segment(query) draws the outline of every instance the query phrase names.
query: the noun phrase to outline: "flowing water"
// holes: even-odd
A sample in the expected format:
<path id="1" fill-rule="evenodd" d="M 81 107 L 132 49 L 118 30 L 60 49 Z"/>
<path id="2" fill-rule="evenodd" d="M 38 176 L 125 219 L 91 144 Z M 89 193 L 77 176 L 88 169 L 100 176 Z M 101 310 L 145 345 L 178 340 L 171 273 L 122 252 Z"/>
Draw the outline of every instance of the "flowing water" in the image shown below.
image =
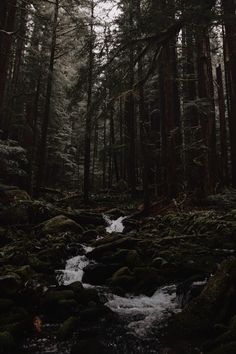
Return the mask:
<path id="1" fill-rule="evenodd" d="M 150 297 L 143 295 L 135 296 L 127 294 L 124 298 L 110 293 L 108 288 L 102 287 L 97 287 L 101 297 L 105 300 L 105 305 L 118 315 L 117 320 L 112 325 L 104 322 L 96 325 L 100 328 L 86 328 L 87 332 L 100 331 L 103 344 L 106 346 L 109 354 L 158 354 L 159 341 L 158 334 L 167 322 L 167 319 L 174 313 L 179 311 L 179 307 L 176 295 L 176 289 L 175 285 L 161 287 Z M 69 259 L 66 263 L 65 269 L 57 272 L 57 280 L 60 285 L 68 285 L 76 281 L 82 281 L 84 271 L 83 270 L 91 261 L 86 257 L 86 253 L 90 252 L 93 248 L 82 245 L 85 253 Z M 53 339 L 49 337 L 39 340 L 31 341 L 30 350 L 26 353 L 35 354 L 49 353 L 60 354 L 65 354 L 69 353 L 68 348 L 68 343 L 58 345 L 56 338 Z M 116 220 L 111 220 L 105 216 L 104 217 L 108 224 L 106 229 L 108 233 L 115 232 L 122 232 L 124 228 L 122 221 L 127 217 L 121 217 Z M 92 285 L 86 284 L 82 285 L 87 287 Z M 80 337 L 81 333 L 75 334 Z"/>

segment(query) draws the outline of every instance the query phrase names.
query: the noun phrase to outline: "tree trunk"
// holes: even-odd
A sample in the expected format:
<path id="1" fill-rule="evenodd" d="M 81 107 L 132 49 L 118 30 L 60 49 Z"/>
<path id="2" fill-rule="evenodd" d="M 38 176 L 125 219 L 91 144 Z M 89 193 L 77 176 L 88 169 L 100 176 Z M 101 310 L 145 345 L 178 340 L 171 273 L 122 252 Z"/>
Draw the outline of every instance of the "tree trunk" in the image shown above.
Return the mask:
<path id="1" fill-rule="evenodd" d="M 86 115 L 85 138 L 84 161 L 84 202 L 88 202 L 89 198 L 90 184 L 90 178 L 91 148 L 92 118 L 92 99 L 93 81 L 94 59 L 94 22 L 93 24 L 94 18 L 94 4 L 93 0 L 91 2 L 91 7 L 90 30 L 89 46 L 88 61 L 88 77 L 87 100 L 87 111 Z"/>
<path id="2" fill-rule="evenodd" d="M 231 158 L 232 180 L 232 186 L 236 189 L 236 64 L 235 66 L 236 60 L 236 15 L 235 13 L 236 9 L 236 5 L 234 0 L 222 0 L 223 7 L 225 19 L 225 42 L 226 52 L 225 58 L 226 64 L 226 71 L 228 84 L 229 114 L 229 128 L 230 138 Z"/>
<path id="3" fill-rule="evenodd" d="M 134 49 L 132 43 L 129 47 L 129 57 L 128 80 L 128 92 L 125 98 L 125 111 L 126 133 L 126 167 L 127 171 L 128 183 L 131 193 L 132 197 L 135 197 L 136 191 L 136 155 L 135 151 L 136 131 L 135 113 L 134 100 L 133 90 L 134 80 Z M 133 16 L 134 8 L 133 0 L 130 0 L 129 7 L 129 30 L 131 35 L 134 25 L 134 20 Z"/>
<path id="4" fill-rule="evenodd" d="M 4 106 L 4 98 L 6 82 L 7 78 L 8 66 L 10 57 L 11 47 L 13 39 L 13 36 L 0 32 L 0 126 L 4 129 L 3 123 L 4 109 L 3 104 Z M 1 29 L 7 32 L 13 32 L 15 28 L 15 22 L 16 10 L 17 0 L 0 0 L 0 29 Z"/>
<path id="5" fill-rule="evenodd" d="M 204 146 L 203 149 L 203 157 L 204 181 L 204 194 L 214 193 L 217 180 L 217 166 L 216 143 L 215 109 L 214 100 L 214 90 L 212 69 L 209 37 L 207 28 L 203 28 L 197 36 L 198 62 L 197 60 L 198 68 L 198 93 L 202 106 L 199 111 L 200 117 L 200 122 L 202 130 L 202 138 Z"/>
<path id="6" fill-rule="evenodd" d="M 219 65 L 216 69 L 217 84 L 218 100 L 219 109 L 220 129 L 220 141 L 221 155 L 220 168 L 221 180 L 222 186 L 227 186 L 229 178 L 228 173 L 228 156 L 227 135 L 226 119 L 225 112 L 226 112 L 225 107 L 224 90 L 223 85 L 222 72 L 221 65 Z"/>
<path id="7" fill-rule="evenodd" d="M 59 5 L 59 0 L 56 0 L 55 3 L 54 16 L 53 21 L 52 36 L 50 53 L 50 57 L 49 70 L 47 82 L 46 97 L 45 108 L 43 120 L 42 125 L 41 139 L 40 141 L 38 155 L 39 153 L 38 167 L 38 171 L 36 183 L 36 196 L 39 196 L 41 187 L 44 183 L 46 159 L 47 147 L 48 130 L 50 121 L 50 111 L 51 103 L 52 89 L 53 81 L 54 63 L 56 46 L 57 32 L 56 34 L 57 28 L 58 19 Z"/>

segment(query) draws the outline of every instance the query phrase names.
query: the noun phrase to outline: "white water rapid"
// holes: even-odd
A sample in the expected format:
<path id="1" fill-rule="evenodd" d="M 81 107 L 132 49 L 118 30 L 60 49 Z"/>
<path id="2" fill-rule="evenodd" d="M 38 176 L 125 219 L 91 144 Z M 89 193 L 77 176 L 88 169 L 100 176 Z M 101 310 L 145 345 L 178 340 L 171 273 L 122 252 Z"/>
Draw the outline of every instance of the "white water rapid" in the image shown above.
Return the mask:
<path id="1" fill-rule="evenodd" d="M 80 255 L 67 260 L 66 265 L 64 270 L 60 270 L 59 269 L 57 278 L 59 285 L 68 285 L 74 282 L 78 281 L 82 282 L 82 279 L 84 271 L 83 270 L 90 262 L 86 256 L 86 252 L 87 253 L 93 250 L 93 248 L 82 245 L 83 248 L 85 252 L 85 255 Z"/>
<path id="2" fill-rule="evenodd" d="M 122 297 L 114 295 L 111 295 L 110 300 L 106 304 L 111 310 L 117 313 L 125 319 L 128 323 L 128 329 L 139 337 L 143 337 L 147 335 L 151 330 L 154 325 L 160 325 L 161 321 L 166 319 L 175 312 L 178 312 L 178 305 L 176 299 L 176 287 L 173 285 L 159 288 L 154 294 L 150 297 L 144 295 L 136 296 Z"/>
<path id="3" fill-rule="evenodd" d="M 124 231 L 123 219 L 124 221 L 127 217 L 128 216 L 122 217 L 122 216 L 115 220 L 114 219 L 110 219 L 110 217 L 106 215 L 103 215 L 104 220 L 105 220 L 108 225 L 106 228 L 106 232 L 109 233 L 114 233 L 112 232 L 121 233 Z"/>

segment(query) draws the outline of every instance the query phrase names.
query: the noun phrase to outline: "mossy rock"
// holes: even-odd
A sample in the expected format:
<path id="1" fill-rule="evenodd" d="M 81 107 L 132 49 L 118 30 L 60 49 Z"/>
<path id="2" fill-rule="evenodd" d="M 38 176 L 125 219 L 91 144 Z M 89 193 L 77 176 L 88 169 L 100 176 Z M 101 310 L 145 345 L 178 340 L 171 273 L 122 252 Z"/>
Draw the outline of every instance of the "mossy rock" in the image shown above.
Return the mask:
<path id="1" fill-rule="evenodd" d="M 53 303 L 64 300 L 70 300 L 75 298 L 75 294 L 73 290 L 69 290 L 70 289 L 66 290 L 52 290 L 48 292 L 45 296 L 44 301 L 49 303 L 53 302 Z"/>
<path id="2" fill-rule="evenodd" d="M 0 276 L 0 284 L 1 294 L 5 296 L 11 296 L 17 293 L 17 291 L 21 288 L 22 284 L 21 280 L 19 276 L 13 273 L 11 274 Z"/>
<path id="3" fill-rule="evenodd" d="M 76 299 L 78 302 L 78 303 L 83 305 L 87 304 L 92 301 L 93 302 L 99 304 L 100 302 L 99 296 L 97 290 L 94 288 L 85 288 L 81 291 L 77 293 L 76 294 Z"/>
<path id="4" fill-rule="evenodd" d="M 81 238 L 81 242 L 91 242 L 92 240 L 96 240 L 96 239 L 98 235 L 98 234 L 97 230 L 93 230 L 95 229 L 91 230 L 88 230 L 83 232 L 83 234 Z"/>
<path id="5" fill-rule="evenodd" d="M 125 266 L 126 267 L 122 267 L 115 272 L 112 277 L 113 281 L 114 280 L 119 277 L 122 276 L 132 276 L 133 274 L 129 268 Z"/>
<path id="6" fill-rule="evenodd" d="M 14 306 L 14 301 L 13 301 L 9 299 L 4 298 L 0 298 L 0 313 L 4 313 L 8 311 L 10 311 L 8 310 Z"/>
<path id="7" fill-rule="evenodd" d="M 207 354 L 235 354 L 236 352 L 236 341 L 232 342 L 222 345 Z"/>
<path id="8" fill-rule="evenodd" d="M 3 354 L 7 353 L 9 354 L 13 354 L 16 348 L 16 344 L 14 339 L 12 335 L 9 332 L 5 331 L 4 332 L 0 332 L 0 353 Z"/>
<path id="9" fill-rule="evenodd" d="M 72 316 L 70 317 L 62 323 L 58 331 L 57 336 L 59 340 L 65 340 L 69 338 L 73 335 L 73 333 L 76 329 L 78 324 L 78 320 L 76 317 Z"/>
<path id="10" fill-rule="evenodd" d="M 135 250 L 130 250 L 127 255 L 125 261 L 126 265 L 131 268 L 138 267 L 138 266 L 142 266 L 143 264 L 143 263 L 137 251 Z"/>
<path id="11" fill-rule="evenodd" d="M 80 341 L 72 346 L 70 354 L 104 354 L 107 352 L 101 342 L 96 339 L 97 338 L 92 337 L 84 340 L 80 340 Z"/>
<path id="12" fill-rule="evenodd" d="M 74 221 L 63 215 L 59 215 L 45 222 L 42 228 L 42 233 L 45 235 L 49 234 L 53 234 L 57 235 L 64 232 L 75 232 L 78 234 L 82 234 L 83 232 L 83 228 L 78 224 Z"/>
<path id="13" fill-rule="evenodd" d="M 117 294 L 117 288 L 119 293 L 120 292 L 133 291 L 135 284 L 135 278 L 132 276 L 125 275 L 122 275 L 113 277 L 112 278 L 110 281 L 110 285 L 115 291 Z"/>
<path id="14" fill-rule="evenodd" d="M 176 315 L 172 325 L 172 330 L 173 334 L 183 337 L 195 337 L 196 335 L 203 336 L 212 335 L 214 331 L 214 327 L 215 323 L 219 323 L 227 321 L 231 314 L 236 312 L 235 311 L 236 281 L 236 259 L 224 261 L 215 276 L 211 278 L 199 296 L 194 299 L 185 307 L 181 313 Z"/>
<path id="15" fill-rule="evenodd" d="M 24 265 L 14 271 L 21 277 L 22 280 L 26 281 L 30 279 L 35 275 L 35 271 L 34 270 L 30 265 Z"/>

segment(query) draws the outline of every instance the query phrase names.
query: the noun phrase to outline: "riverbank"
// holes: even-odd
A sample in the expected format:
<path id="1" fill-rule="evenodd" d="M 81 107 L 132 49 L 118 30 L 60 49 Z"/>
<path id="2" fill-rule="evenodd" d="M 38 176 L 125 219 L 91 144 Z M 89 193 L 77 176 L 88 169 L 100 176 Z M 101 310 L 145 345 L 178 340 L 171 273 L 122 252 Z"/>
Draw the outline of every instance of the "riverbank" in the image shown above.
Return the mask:
<path id="1" fill-rule="evenodd" d="M 236 199 L 223 196 L 211 199 L 202 207 L 180 210 L 175 205 L 160 214 L 153 212 L 150 217 L 129 218 L 125 224 L 124 234 L 106 233 L 106 223 L 103 217 L 104 212 L 114 218 L 135 213 L 126 204 L 122 204 L 122 210 L 97 207 L 92 210 L 79 210 L 74 205 L 59 203 L 48 203 L 41 201 L 32 201 L 26 192 L 11 188 L 4 188 L 0 217 L 1 255 L 0 261 L 1 271 L 0 283 L 1 291 L 0 352 L 15 354 L 21 352 L 34 353 L 58 352 L 59 347 L 62 354 L 83 352 L 90 353 L 148 353 L 171 353 L 212 352 L 233 353 L 235 340 L 234 324 L 235 306 L 232 300 L 236 294 L 234 282 L 236 242 Z M 167 325 L 168 316 L 164 316 L 156 327 L 155 319 L 143 338 L 132 332 L 128 333 L 124 318 L 115 308 L 120 298 L 129 301 L 130 296 L 151 299 L 158 290 L 173 284 L 176 286 L 174 297 L 182 311 L 176 315 L 174 310 L 167 330 L 158 327 Z M 84 264 L 80 279 L 68 284 L 59 282 L 60 270 L 64 270 L 68 259 L 84 255 L 88 261 Z M 148 301 L 137 304 L 144 313 Z M 148 306 L 158 307 L 160 303 L 150 301 Z M 124 308 L 129 308 L 130 304 L 124 302 Z M 88 288 L 81 283 L 93 285 Z"/>

